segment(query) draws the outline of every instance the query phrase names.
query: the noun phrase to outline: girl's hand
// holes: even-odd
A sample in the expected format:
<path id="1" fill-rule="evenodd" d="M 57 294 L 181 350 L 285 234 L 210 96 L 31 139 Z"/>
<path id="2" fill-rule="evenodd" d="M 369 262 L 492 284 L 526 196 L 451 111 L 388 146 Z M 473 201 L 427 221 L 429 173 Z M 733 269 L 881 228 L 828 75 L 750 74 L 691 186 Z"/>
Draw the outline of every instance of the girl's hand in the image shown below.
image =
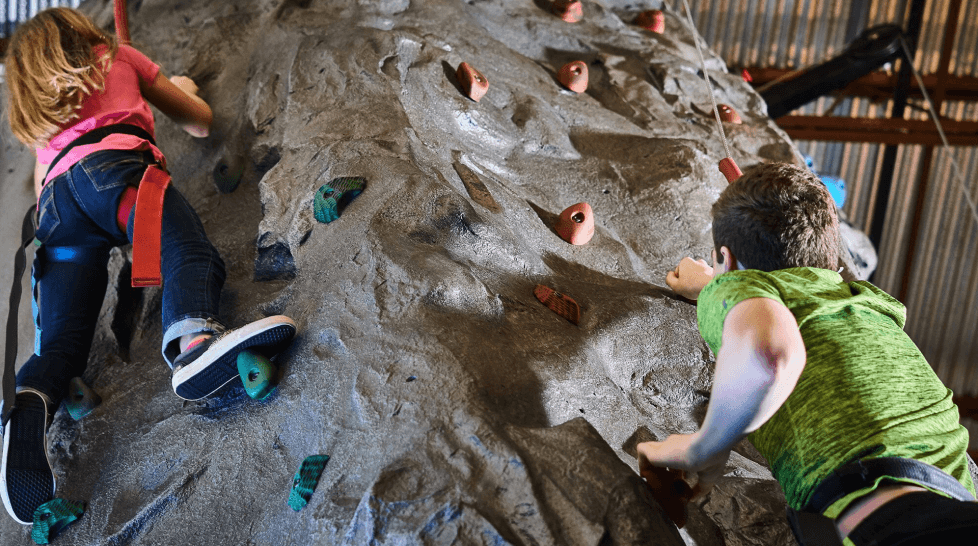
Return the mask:
<path id="1" fill-rule="evenodd" d="M 685 257 L 674 270 L 668 272 L 666 282 L 669 287 L 678 294 L 691 300 L 696 300 L 700 292 L 712 279 L 714 275 L 714 269 L 703 260 L 694 260 L 689 257 Z"/>
<path id="2" fill-rule="evenodd" d="M 651 471 L 651 467 L 664 467 L 685 470 L 689 474 L 698 474 L 698 480 L 692 491 L 692 499 L 697 499 L 706 495 L 717 481 L 723 475 L 730 451 L 728 450 L 702 461 L 696 460 L 693 447 L 696 438 L 696 434 L 673 434 L 661 442 L 646 442 L 638 444 L 637 448 L 639 463 L 639 472 L 647 481 L 654 475 Z"/>
<path id="3" fill-rule="evenodd" d="M 171 76 L 170 81 L 184 92 L 190 95 L 196 96 L 198 91 L 198 86 L 189 77 L 183 76 Z"/>

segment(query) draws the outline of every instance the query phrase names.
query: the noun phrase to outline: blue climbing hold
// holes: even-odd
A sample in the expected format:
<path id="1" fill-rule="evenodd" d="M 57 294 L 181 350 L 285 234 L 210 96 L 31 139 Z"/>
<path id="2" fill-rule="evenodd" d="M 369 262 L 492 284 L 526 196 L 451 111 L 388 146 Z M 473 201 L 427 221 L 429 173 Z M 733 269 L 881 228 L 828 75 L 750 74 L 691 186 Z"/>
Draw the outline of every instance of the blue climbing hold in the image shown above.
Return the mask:
<path id="1" fill-rule="evenodd" d="M 86 385 L 80 377 L 74 377 L 69 382 L 68 391 L 68 395 L 65 401 L 66 408 L 73 419 L 77 421 L 83 418 L 92 412 L 101 402 L 101 398 L 96 392 Z"/>
<path id="2" fill-rule="evenodd" d="M 43 504 L 37 508 L 34 514 L 31 536 L 35 543 L 41 545 L 47 544 L 65 528 L 83 515 L 85 507 L 85 503 L 70 501 L 60 498 L 56 498 Z"/>
<path id="3" fill-rule="evenodd" d="M 274 379 L 276 370 L 268 358 L 250 351 L 241 351 L 237 357 L 237 368 L 243 384 L 248 395 L 253 399 L 262 400 L 268 397 L 275 390 Z"/>
<path id="4" fill-rule="evenodd" d="M 329 455 L 314 455 L 304 459 L 293 480 L 293 484 L 288 501 L 289 506 L 295 511 L 298 512 L 307 505 L 316 487 L 327 462 L 329 459 Z"/>
<path id="5" fill-rule="evenodd" d="M 322 223 L 329 223 L 337 219 L 344 208 L 364 190 L 367 181 L 362 177 L 342 177 L 334 179 L 317 190 L 314 201 L 314 213 L 317 220 Z"/>
<path id="6" fill-rule="evenodd" d="M 823 183 L 829 191 L 837 207 L 841 209 L 844 205 L 846 200 L 847 194 L 846 184 L 844 179 L 835 176 L 820 174 L 817 170 L 813 158 L 806 154 L 802 154 L 808 168 L 814 173 L 819 176 Z"/>

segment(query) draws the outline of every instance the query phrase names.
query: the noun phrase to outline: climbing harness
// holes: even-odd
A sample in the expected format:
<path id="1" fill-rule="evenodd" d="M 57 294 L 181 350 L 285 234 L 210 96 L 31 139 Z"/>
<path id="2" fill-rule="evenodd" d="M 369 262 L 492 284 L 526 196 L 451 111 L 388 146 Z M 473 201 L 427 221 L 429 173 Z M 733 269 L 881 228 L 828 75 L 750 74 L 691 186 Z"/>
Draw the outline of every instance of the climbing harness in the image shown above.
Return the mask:
<path id="1" fill-rule="evenodd" d="M 880 477 L 892 477 L 909 479 L 935 490 L 942 491 L 955 499 L 966 502 L 976 501 L 970 492 L 956 479 L 936 467 L 917 460 L 898 457 L 884 457 L 869 459 L 857 459 L 838 468 L 818 484 L 803 508 L 797 511 L 787 506 L 787 517 L 797 540 L 803 546 L 842 546 L 834 520 L 823 515 L 824 510 L 848 494 L 872 486 Z"/>
<path id="2" fill-rule="evenodd" d="M 700 59 L 703 72 L 703 76 L 708 89 L 716 121 L 726 156 L 718 164 L 719 170 L 723 173 L 729 184 L 733 182 L 743 174 L 732 157 L 731 151 L 723 128 L 721 116 L 707 69 L 704 56 L 695 31 L 696 27 L 692 18 L 688 0 L 683 0 L 685 8 L 686 15 L 693 33 L 693 41 Z"/>

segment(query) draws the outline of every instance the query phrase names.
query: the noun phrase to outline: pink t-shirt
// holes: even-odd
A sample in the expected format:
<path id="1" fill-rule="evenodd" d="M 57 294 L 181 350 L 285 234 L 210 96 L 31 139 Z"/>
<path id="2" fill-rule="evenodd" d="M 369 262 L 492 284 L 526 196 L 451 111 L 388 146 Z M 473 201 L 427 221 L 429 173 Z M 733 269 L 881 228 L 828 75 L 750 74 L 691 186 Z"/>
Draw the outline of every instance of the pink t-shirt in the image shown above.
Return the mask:
<path id="1" fill-rule="evenodd" d="M 78 117 L 70 121 L 59 134 L 50 139 L 46 147 L 36 151 L 40 163 L 47 164 L 54 160 L 64 147 L 83 134 L 104 126 L 123 123 L 141 127 L 155 137 L 154 117 L 140 90 L 140 82 L 151 84 L 161 69 L 147 57 L 132 47 L 120 44 L 117 53 L 105 78 L 104 91 L 96 91 L 84 100 Z M 158 160 L 163 157 L 157 148 L 137 136 L 124 134 L 111 134 L 98 143 L 76 146 L 52 168 L 44 183 L 66 171 L 78 161 L 89 154 L 102 150 L 143 150 L 152 149 Z M 99 45 L 94 48 L 95 55 L 103 54 L 108 46 Z"/>

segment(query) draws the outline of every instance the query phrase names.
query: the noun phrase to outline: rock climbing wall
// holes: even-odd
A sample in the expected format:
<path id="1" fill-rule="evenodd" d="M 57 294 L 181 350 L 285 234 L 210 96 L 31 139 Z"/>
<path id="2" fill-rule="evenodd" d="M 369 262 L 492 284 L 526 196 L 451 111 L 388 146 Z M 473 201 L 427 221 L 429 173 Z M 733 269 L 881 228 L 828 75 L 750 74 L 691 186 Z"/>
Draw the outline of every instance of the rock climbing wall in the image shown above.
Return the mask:
<path id="1" fill-rule="evenodd" d="M 161 356 L 160 292 L 128 289 L 127 249 L 113 254 L 110 290 L 85 379 L 105 400 L 92 414 L 76 422 L 61 409 L 49 435 L 60 497 L 87 502 L 86 514 L 55 543 L 86 545 L 231 544 L 535 544 L 788 545 L 793 540 L 784 518 L 784 499 L 761 458 L 744 442 L 711 496 L 690 506 L 689 524 L 678 532 L 635 475 L 635 443 L 696 430 L 710 390 L 713 358 L 696 331 L 695 306 L 663 289 L 665 273 L 687 255 L 708 258 L 711 247 L 709 208 L 726 183 L 716 166 L 724 154 L 689 26 L 677 13 L 666 11 L 661 35 L 632 24 L 637 14 L 661 1 L 585 1 L 581 22 L 564 23 L 545 0 L 259 0 L 197 1 L 131 0 L 129 14 L 133 43 L 171 75 L 190 75 L 216 114 L 211 138 L 195 140 L 158 114 L 157 136 L 179 189 L 191 200 L 229 269 L 221 310 L 231 327 L 279 312 L 295 318 L 301 330 L 293 346 L 278 359 L 279 388 L 267 401 L 253 402 L 239 386 L 205 402 L 184 402 L 173 394 Z M 736 160 L 742 167 L 768 160 L 802 162 L 794 147 L 767 116 L 761 99 L 707 50 L 708 74 L 719 96 L 744 122 L 724 124 Z M 4 256 L 30 199 L 30 157 L 4 129 L 2 152 L 4 214 Z M 364 177 L 367 187 L 331 224 L 316 222 L 313 205 L 316 190 L 337 177 Z M 331 456 L 308 506 L 296 513 L 287 504 L 293 476 L 305 456 Z M 554 228 L 562 210 L 584 201 L 593 209 L 594 236 L 586 245 L 568 245 Z M 537 284 L 553 288 L 580 304 L 578 325 L 552 312 L 533 295 Z M 477 103 L 465 96 L 455 70 L 463 60 L 486 77 L 490 88 Z M 580 95 L 558 83 L 560 68 L 582 60 L 590 78 Z M 111 1 L 89 0 L 81 8 L 106 29 L 112 29 Z M 0 517 L 3 544 L 30 543 L 29 530 Z M 221 161 L 242 179 L 212 176 Z M 20 353 L 29 352 L 31 332 L 25 323 Z"/>

